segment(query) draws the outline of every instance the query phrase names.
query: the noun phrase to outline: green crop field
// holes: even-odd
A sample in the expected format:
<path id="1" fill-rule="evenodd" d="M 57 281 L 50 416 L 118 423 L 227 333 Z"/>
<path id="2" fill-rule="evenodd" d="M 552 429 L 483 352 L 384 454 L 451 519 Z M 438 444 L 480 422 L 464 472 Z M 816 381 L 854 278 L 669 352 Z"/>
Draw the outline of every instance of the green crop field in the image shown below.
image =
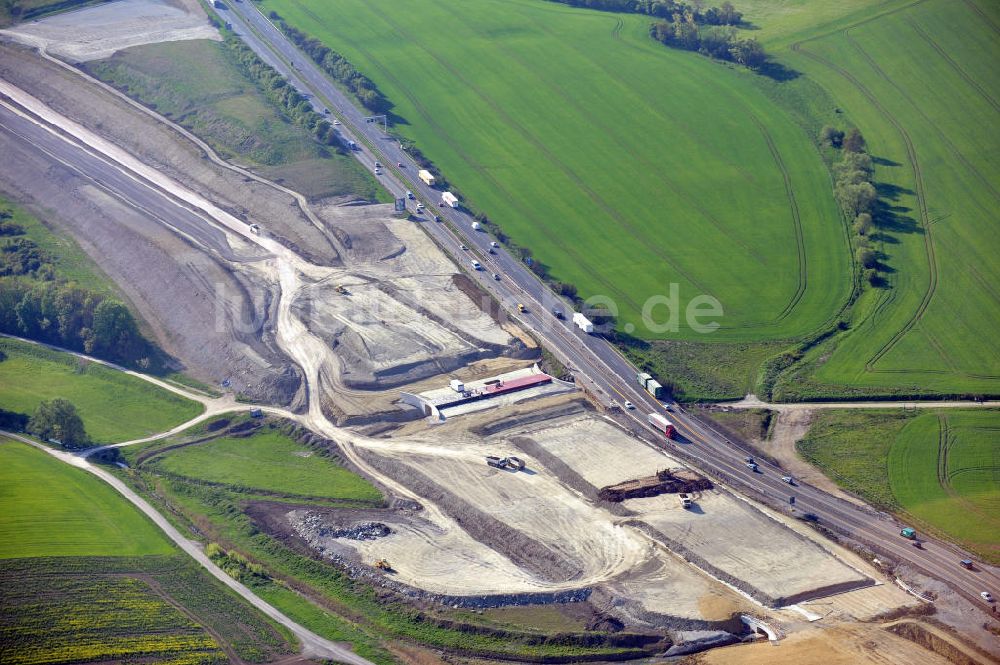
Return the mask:
<path id="1" fill-rule="evenodd" d="M 351 195 L 373 200 L 387 196 L 375 180 L 350 156 L 339 154 L 318 144 L 307 130 L 288 121 L 240 71 L 224 45 L 207 39 L 146 45 L 125 49 L 104 60 L 87 63 L 86 70 L 184 126 L 204 140 L 225 157 L 254 168 L 264 176 L 285 184 L 310 197 Z"/>
<path id="2" fill-rule="evenodd" d="M 67 399 L 75 405 L 91 438 L 98 443 L 121 442 L 165 431 L 202 413 L 201 405 L 154 386 L 140 379 L 95 363 L 81 360 L 74 356 L 16 340 L 0 337 L 0 408 L 31 415 L 41 401 L 59 397 Z"/>
<path id="3" fill-rule="evenodd" d="M 800 452 L 839 484 L 879 506 L 898 513 L 918 528 L 926 528 L 941 533 L 993 562 L 1000 561 L 1000 450 L 996 443 L 1000 428 L 1000 411 L 948 411 L 915 415 L 911 412 L 830 412 L 819 414 L 808 435 L 798 446 Z"/>
<path id="4" fill-rule="evenodd" d="M 936 394 L 1000 391 L 1000 349 L 989 332 L 1000 327 L 999 236 L 990 229 L 1000 196 L 998 113 L 1000 6 L 976 0 L 880 1 L 745 0 L 736 3 L 774 58 L 800 76 L 781 83 L 693 54 L 667 49 L 646 36 L 649 17 L 588 11 L 541 0 L 413 1 L 390 12 L 362 0 L 328 4 L 303 0 L 264 0 L 263 6 L 342 53 L 378 84 L 404 121 L 396 130 L 416 142 L 466 198 L 550 269 L 554 278 L 575 284 L 583 296 L 606 295 L 619 306 L 619 328 L 654 343 L 641 355 L 662 377 L 677 380 L 691 399 L 736 396 L 755 387 L 764 358 L 781 350 L 766 346 L 807 339 L 842 318 L 850 325 L 807 353 L 775 390 L 782 398 L 881 393 Z M 823 124 L 860 127 L 875 159 L 880 206 L 876 243 L 887 284 L 849 301 L 853 275 L 849 243 L 815 135 Z M 688 328 L 682 311 L 677 332 L 649 329 L 640 313 L 651 295 L 668 295 L 671 283 L 678 284 L 681 311 L 699 293 L 716 296 L 725 308 L 719 331 L 704 336 Z M 720 377 L 712 370 L 715 346 L 741 354 L 737 376 Z M 696 341 L 679 361 L 660 340 Z M 662 323 L 667 309 L 657 305 L 651 315 Z"/>
<path id="5" fill-rule="evenodd" d="M 87 472 L 70 466 L 24 444 L 0 437 L 0 559 L 49 556 L 130 555 L 168 553 L 175 551 L 159 530 L 111 488 Z"/>
<path id="6" fill-rule="evenodd" d="M 249 436 L 239 437 L 226 436 L 204 443 L 173 449 L 142 464 L 143 470 L 158 471 L 194 479 L 249 489 L 301 497 L 313 497 L 378 503 L 382 497 L 378 490 L 358 475 L 298 443 L 279 431 L 265 428 Z"/>
<path id="7" fill-rule="evenodd" d="M 296 0 L 266 0 L 263 6 L 340 51 L 377 83 L 407 123 L 397 127 L 426 153 L 461 192 L 562 280 L 576 284 L 582 295 L 606 295 L 619 304 L 621 325 L 641 337 L 734 340 L 781 338 L 808 333 L 833 318 L 849 293 L 852 276 L 847 238 L 832 196 L 828 172 L 811 138 L 755 84 L 753 74 L 661 46 L 647 36 L 648 17 L 585 11 L 539 0 L 412 1 L 390 11 L 360 0 L 329 4 Z M 703 336 L 688 327 L 682 310 L 677 334 L 646 328 L 640 312 L 650 296 L 671 296 L 670 285 L 677 283 L 680 309 L 701 293 L 719 298 L 725 312 L 718 332 Z M 657 306 L 652 317 L 666 326 L 667 307 Z"/>
<path id="8" fill-rule="evenodd" d="M 876 179 L 885 206 L 879 236 L 890 287 L 869 293 L 857 306 L 855 330 L 841 338 L 835 348 L 817 351 L 815 382 L 875 388 L 908 388 L 913 392 L 998 392 L 1000 388 L 1000 349 L 994 332 L 1000 327 L 1000 261 L 1000 236 L 996 232 L 996 211 L 1000 201 L 1000 134 L 995 130 L 1000 116 L 1000 71 L 994 65 L 1000 57 L 1000 4 L 975 1 L 932 0 L 899 6 L 896 11 L 849 24 L 792 46 L 791 63 L 822 84 L 863 130 L 876 163 Z"/>
<path id="9" fill-rule="evenodd" d="M 0 569 L 0 640 L 4 663 L 52 664 L 92 662 L 167 663 L 174 665 L 219 664 L 231 662 L 262 663 L 280 659 L 293 651 L 286 635 L 239 597 L 209 575 L 184 554 L 99 557 L 84 556 L 8 559 Z"/>

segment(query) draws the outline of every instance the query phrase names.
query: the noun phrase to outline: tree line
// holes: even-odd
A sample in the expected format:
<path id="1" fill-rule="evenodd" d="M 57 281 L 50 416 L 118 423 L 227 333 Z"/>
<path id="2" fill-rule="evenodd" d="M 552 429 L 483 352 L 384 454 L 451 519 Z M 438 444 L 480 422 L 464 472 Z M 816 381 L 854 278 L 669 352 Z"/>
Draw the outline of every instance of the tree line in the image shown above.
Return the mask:
<path id="1" fill-rule="evenodd" d="M 854 127 L 846 132 L 826 125 L 820 132 L 820 140 L 823 144 L 842 151 L 841 159 L 833 165 L 835 198 L 848 219 L 852 220 L 852 230 L 855 235 L 855 259 L 864 271 L 864 279 L 872 286 L 880 284 L 878 253 L 871 245 L 871 236 L 875 227 L 873 215 L 878 196 L 874 181 L 874 168 L 872 158 L 867 152 L 866 142 L 859 130 Z"/>
<path id="2" fill-rule="evenodd" d="M 308 99 L 292 87 L 283 76 L 264 62 L 241 40 L 237 37 L 230 35 L 225 39 L 225 44 L 233 55 L 242 72 L 255 83 L 267 98 L 281 109 L 294 122 L 308 129 L 318 141 L 324 145 L 335 147 L 338 151 L 345 151 L 338 134 L 332 124 L 316 111 Z"/>
<path id="3" fill-rule="evenodd" d="M 0 331 L 80 351 L 121 364 L 148 368 L 161 362 L 161 352 L 142 336 L 129 309 L 119 301 L 60 278 L 50 256 L 33 241 L 23 236 L 23 228 L 9 220 L 10 214 L 0 210 Z"/>
<path id="4" fill-rule="evenodd" d="M 761 44 L 755 39 L 742 39 L 734 27 L 728 24 L 718 25 L 703 25 L 698 22 L 693 12 L 674 14 L 669 21 L 660 21 L 650 25 L 650 34 L 652 38 L 667 46 L 697 52 L 716 59 L 734 62 L 753 70 L 758 70 L 766 64 L 767 56 Z"/>
<path id="5" fill-rule="evenodd" d="M 553 0 L 563 4 L 597 10 L 648 15 L 672 21 L 675 15 L 689 15 L 698 23 L 709 25 L 738 25 L 742 23 L 742 13 L 736 10 L 732 3 L 727 1 L 716 7 L 705 8 L 704 0 L 694 0 L 690 2 L 682 2 L 675 0 Z"/>
<path id="6" fill-rule="evenodd" d="M 372 81 L 362 74 L 342 55 L 325 46 L 322 42 L 291 26 L 275 11 L 270 11 L 269 16 L 284 34 L 298 46 L 331 77 L 346 86 L 370 112 L 382 114 L 387 113 L 393 106 Z"/>

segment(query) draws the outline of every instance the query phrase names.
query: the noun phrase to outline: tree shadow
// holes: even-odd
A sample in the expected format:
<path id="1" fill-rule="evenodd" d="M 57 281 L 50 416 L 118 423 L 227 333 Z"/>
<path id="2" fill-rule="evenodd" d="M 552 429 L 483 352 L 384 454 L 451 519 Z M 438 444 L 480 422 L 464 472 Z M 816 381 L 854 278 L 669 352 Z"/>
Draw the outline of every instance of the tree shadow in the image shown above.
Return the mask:
<path id="1" fill-rule="evenodd" d="M 775 61 L 767 60 L 756 72 L 779 83 L 793 80 L 801 76 L 801 73 Z"/>
<path id="2" fill-rule="evenodd" d="M 888 166 L 895 167 L 902 165 L 898 162 L 897 162 L 881 157 L 872 156 L 872 162 L 877 165 L 884 166 Z"/>
<path id="3" fill-rule="evenodd" d="M 885 244 L 899 244 L 899 240 L 895 237 L 883 232 L 879 231 L 879 232 L 872 233 L 867 237 L 873 242 L 879 242 Z"/>
<path id="4" fill-rule="evenodd" d="M 898 200 L 900 196 L 905 195 L 910 196 L 915 194 L 914 190 L 889 183 L 880 182 L 882 183 L 874 183 L 879 199 L 888 199 L 894 201 Z"/>

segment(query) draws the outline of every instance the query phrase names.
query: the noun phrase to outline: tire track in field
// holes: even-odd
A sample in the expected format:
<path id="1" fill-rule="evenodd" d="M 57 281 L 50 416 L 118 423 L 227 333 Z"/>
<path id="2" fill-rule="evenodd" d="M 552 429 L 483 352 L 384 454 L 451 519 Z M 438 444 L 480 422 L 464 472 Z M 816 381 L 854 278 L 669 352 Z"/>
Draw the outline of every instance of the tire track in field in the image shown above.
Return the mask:
<path id="1" fill-rule="evenodd" d="M 901 328 L 865 362 L 865 371 L 875 372 L 875 364 L 880 360 L 916 325 L 928 308 L 937 288 L 938 272 L 922 172 L 913 143 L 907 131 L 898 120 L 885 108 L 877 97 L 859 80 L 848 71 L 826 58 L 803 48 L 803 42 L 798 42 L 790 46 L 792 50 L 807 57 L 839 74 L 855 87 L 890 124 L 896 129 L 904 143 L 913 176 L 921 226 L 923 230 L 925 253 L 929 271 L 928 282 L 925 292 L 918 306 Z"/>
<path id="2" fill-rule="evenodd" d="M 613 40 L 617 41 L 621 41 L 621 32 L 623 28 L 624 22 L 621 18 L 616 19 L 616 23 L 611 32 L 611 36 Z"/>
<path id="3" fill-rule="evenodd" d="M 937 472 L 937 479 L 940 487 L 948 497 L 982 519 L 994 524 L 1000 524 L 996 515 L 981 508 L 954 489 L 951 480 L 960 473 L 980 470 L 996 470 L 993 466 L 964 467 L 952 473 L 948 472 L 949 459 L 953 446 L 956 442 L 957 436 L 951 432 L 947 414 L 938 414 L 939 427 Z"/>
<path id="4" fill-rule="evenodd" d="M 549 231 L 545 220 L 538 218 L 534 210 L 525 205 L 493 176 L 489 170 L 452 140 L 450 133 L 437 121 L 435 117 L 403 83 L 368 50 L 350 39 L 342 38 L 344 42 L 348 44 L 368 59 L 372 66 L 383 74 L 387 80 L 391 81 L 413 106 L 428 125 L 435 130 L 441 140 L 486 180 L 493 188 L 502 193 L 512 207 L 525 218 L 534 221 L 536 229 L 555 245 L 581 265 L 587 265 L 585 256 L 574 249 L 572 244 Z M 592 272 L 592 277 L 606 289 L 606 293 L 615 295 L 638 312 L 643 308 L 634 300 L 629 293 L 620 289 L 596 272 Z"/>
<path id="5" fill-rule="evenodd" d="M 685 271 L 672 262 L 669 254 L 658 247 L 656 243 L 649 243 L 621 213 L 613 207 L 541 141 L 529 132 L 526 128 L 503 109 L 503 105 L 498 103 L 477 85 L 466 77 L 450 63 L 425 47 L 408 31 L 383 12 L 375 12 L 380 18 L 402 36 L 409 38 L 411 42 L 471 91 L 490 107 L 496 110 L 499 116 L 525 140 L 546 157 L 590 199 L 623 228 L 628 230 L 630 235 L 649 249 L 690 283 L 705 292 L 710 292 L 707 288 Z M 564 237 L 556 244 L 566 245 Z M 545 228 L 543 223 L 538 228 Z M 371 60 L 371 54 L 366 54 Z"/>
<path id="6" fill-rule="evenodd" d="M 757 127 L 764 139 L 770 153 L 782 176 L 794 227 L 798 259 L 798 283 L 797 288 L 786 308 L 775 318 L 775 323 L 779 322 L 786 318 L 797 305 L 801 299 L 807 287 L 807 260 L 800 214 L 791 181 L 790 175 L 772 138 L 766 128 L 754 114 L 749 114 L 751 120 Z"/>
<path id="7" fill-rule="evenodd" d="M 971 0 L 963 0 L 966 5 L 975 13 L 980 17 L 984 24 L 988 25 L 995 33 L 1000 34 L 1000 27 L 987 15 L 982 10 L 982 9 Z"/>
<path id="8" fill-rule="evenodd" d="M 992 183 L 985 177 L 969 162 L 965 156 L 940 129 L 938 123 L 931 120 L 922 110 L 922 106 L 914 101 L 907 92 L 890 77 L 884 71 L 872 57 L 849 34 L 850 28 L 844 31 L 845 38 L 848 42 L 865 60 L 876 74 L 892 86 L 928 124 L 939 138 L 948 148 L 952 155 L 962 163 L 999 202 L 1000 200 L 1000 193 L 994 188 Z M 995 211 L 986 209 L 977 201 L 972 201 L 985 215 L 992 216 Z"/>
<path id="9" fill-rule="evenodd" d="M 1000 104 L 981 86 L 975 81 L 971 77 L 949 54 L 934 41 L 932 37 L 928 34 L 911 18 L 906 18 L 905 20 L 923 40 L 935 50 L 951 67 L 957 74 L 979 93 L 980 96 L 996 111 L 1000 112 Z"/>

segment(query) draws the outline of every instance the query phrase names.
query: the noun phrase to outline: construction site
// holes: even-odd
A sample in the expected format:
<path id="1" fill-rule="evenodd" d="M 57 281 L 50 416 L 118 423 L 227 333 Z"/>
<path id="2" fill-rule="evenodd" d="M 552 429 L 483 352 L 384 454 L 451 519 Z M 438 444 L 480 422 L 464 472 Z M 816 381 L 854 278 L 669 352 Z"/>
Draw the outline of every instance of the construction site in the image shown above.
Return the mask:
<path id="1" fill-rule="evenodd" d="M 868 622 L 911 613 L 922 602 L 893 584 L 892 576 L 789 512 L 769 508 L 669 452 L 665 438 L 634 427 L 610 401 L 541 369 L 539 342 L 516 317 L 501 316 L 496 303 L 412 220 L 394 215 L 393 205 L 354 200 L 314 200 L 225 161 L 169 121 L 62 62 L 41 56 L 24 45 L 61 44 L 58 54 L 79 61 L 155 40 L 217 39 L 196 3 L 169 4 L 127 0 L 129 11 L 110 18 L 94 6 L 94 25 L 70 40 L 65 19 L 22 28 L 16 44 L 0 43 L 0 92 L 117 160 L 134 159 L 163 177 L 160 185 L 195 208 L 203 198 L 215 203 L 204 225 L 177 229 L 126 205 L 49 154 L 30 150 L 11 133 L 0 132 L 0 150 L 22 168 L 0 170 L 0 190 L 72 237 L 104 269 L 176 364 L 175 369 L 247 400 L 270 405 L 326 441 L 324 451 L 373 484 L 386 497 L 383 507 L 342 507 L 247 494 L 239 507 L 259 532 L 338 571 L 428 607 L 483 609 L 559 604 L 578 605 L 618 630 L 634 630 L 669 640 L 671 656 L 767 637 L 794 654 L 821 652 L 826 641 L 877 640 L 911 659 L 879 661 L 849 650 L 837 650 L 829 662 L 938 663 L 940 657 Z M 763 662 L 773 653 L 766 644 L 710 651 L 704 663 Z"/>

